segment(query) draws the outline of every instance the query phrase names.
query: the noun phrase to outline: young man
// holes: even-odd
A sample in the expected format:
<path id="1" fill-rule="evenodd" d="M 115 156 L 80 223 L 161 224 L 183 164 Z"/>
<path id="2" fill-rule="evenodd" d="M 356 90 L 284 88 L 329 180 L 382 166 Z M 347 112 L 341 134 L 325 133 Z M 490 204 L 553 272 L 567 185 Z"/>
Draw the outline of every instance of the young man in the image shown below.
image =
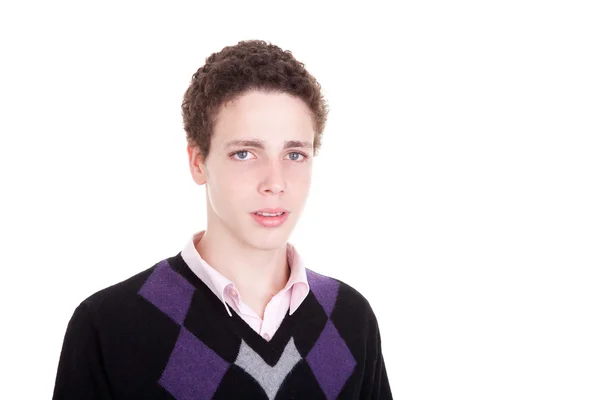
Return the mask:
<path id="1" fill-rule="evenodd" d="M 340 280 L 322 275 L 306 267 L 293 245 L 287 241 L 303 210 L 309 192 L 313 158 L 318 152 L 328 110 L 317 82 L 291 54 L 263 41 L 244 41 L 211 55 L 193 77 L 182 104 L 191 174 L 197 184 L 206 186 L 207 228 L 192 235 L 183 250 L 124 281 L 93 294 L 77 307 L 66 330 L 55 384 L 54 399 L 311 399 L 391 399 L 377 320 L 367 300 L 360 293 Z"/>

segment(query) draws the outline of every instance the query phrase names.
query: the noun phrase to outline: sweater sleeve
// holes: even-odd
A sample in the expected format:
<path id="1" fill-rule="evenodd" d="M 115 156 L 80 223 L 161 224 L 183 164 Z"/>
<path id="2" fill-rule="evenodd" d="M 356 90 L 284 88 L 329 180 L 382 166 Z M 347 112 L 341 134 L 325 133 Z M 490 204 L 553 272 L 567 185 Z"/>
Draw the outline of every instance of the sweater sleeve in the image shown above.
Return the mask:
<path id="1" fill-rule="evenodd" d="M 106 372 L 104 368 L 101 349 L 97 330 L 94 326 L 91 314 L 84 301 L 75 310 L 68 324 L 65 335 L 58 365 L 53 396 L 53 400 L 69 400 L 73 399 L 100 400 L 112 400 Z"/>
<path id="2" fill-rule="evenodd" d="M 371 309 L 371 320 L 369 328 L 369 334 L 367 346 L 367 365 L 363 382 L 360 398 L 364 400 L 393 400 L 382 351 L 380 330 L 375 315 Z"/>

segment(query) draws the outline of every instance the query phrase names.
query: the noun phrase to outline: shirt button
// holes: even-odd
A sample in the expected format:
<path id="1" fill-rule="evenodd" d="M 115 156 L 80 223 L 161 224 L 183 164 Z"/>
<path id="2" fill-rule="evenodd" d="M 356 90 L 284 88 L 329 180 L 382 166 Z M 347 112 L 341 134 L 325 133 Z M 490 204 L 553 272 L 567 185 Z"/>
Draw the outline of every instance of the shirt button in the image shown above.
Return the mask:
<path id="1" fill-rule="evenodd" d="M 237 297 L 237 291 L 235 289 L 231 288 L 229 290 L 229 294 L 234 297 Z"/>
<path id="2" fill-rule="evenodd" d="M 268 333 L 264 333 L 263 336 L 264 339 L 268 341 L 269 339 L 270 341 L 270 335 Z"/>

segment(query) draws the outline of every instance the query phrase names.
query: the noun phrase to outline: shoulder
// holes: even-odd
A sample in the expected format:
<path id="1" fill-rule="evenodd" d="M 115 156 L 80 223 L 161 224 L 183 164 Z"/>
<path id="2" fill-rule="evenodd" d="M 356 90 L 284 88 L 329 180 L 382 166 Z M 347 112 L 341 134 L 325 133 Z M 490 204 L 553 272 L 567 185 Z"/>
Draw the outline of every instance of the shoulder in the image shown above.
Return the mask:
<path id="1" fill-rule="evenodd" d="M 136 274 L 93 293 L 86 298 L 78 305 L 78 309 L 85 308 L 92 315 L 94 320 L 101 322 L 107 319 L 112 319 L 117 315 L 130 315 L 135 312 L 142 298 L 140 295 L 149 281 L 151 281 L 164 270 L 169 269 L 168 259 L 163 259 L 150 267 L 137 273 Z"/>
<path id="2" fill-rule="evenodd" d="M 342 319 L 347 319 L 355 322 L 359 321 L 365 323 L 376 323 L 375 315 L 370 303 L 366 297 L 358 290 L 349 284 L 335 277 L 329 276 L 307 269 L 307 278 L 310 289 L 330 317 L 337 320 Z"/>

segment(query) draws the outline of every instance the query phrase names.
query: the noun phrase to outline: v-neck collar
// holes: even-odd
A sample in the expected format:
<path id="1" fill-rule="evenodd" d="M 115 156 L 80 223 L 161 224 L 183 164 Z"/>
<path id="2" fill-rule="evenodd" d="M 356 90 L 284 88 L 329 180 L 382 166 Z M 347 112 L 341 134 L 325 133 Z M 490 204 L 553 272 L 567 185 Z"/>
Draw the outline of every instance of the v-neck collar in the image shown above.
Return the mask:
<path id="1" fill-rule="evenodd" d="M 204 282 L 191 270 L 182 257 L 180 252 L 169 260 L 171 267 L 193 285 L 202 297 L 203 302 L 207 302 L 207 307 L 215 311 L 210 315 L 214 317 L 214 322 L 219 324 L 234 333 L 264 359 L 266 363 L 272 366 L 276 364 L 291 339 L 297 331 L 299 322 L 303 317 L 307 301 L 303 301 L 298 308 L 293 314 L 286 313 L 279 327 L 274 333 L 272 338 L 268 341 L 264 338 L 250 326 L 234 311 L 230 317 L 223 308 L 221 302 Z"/>

